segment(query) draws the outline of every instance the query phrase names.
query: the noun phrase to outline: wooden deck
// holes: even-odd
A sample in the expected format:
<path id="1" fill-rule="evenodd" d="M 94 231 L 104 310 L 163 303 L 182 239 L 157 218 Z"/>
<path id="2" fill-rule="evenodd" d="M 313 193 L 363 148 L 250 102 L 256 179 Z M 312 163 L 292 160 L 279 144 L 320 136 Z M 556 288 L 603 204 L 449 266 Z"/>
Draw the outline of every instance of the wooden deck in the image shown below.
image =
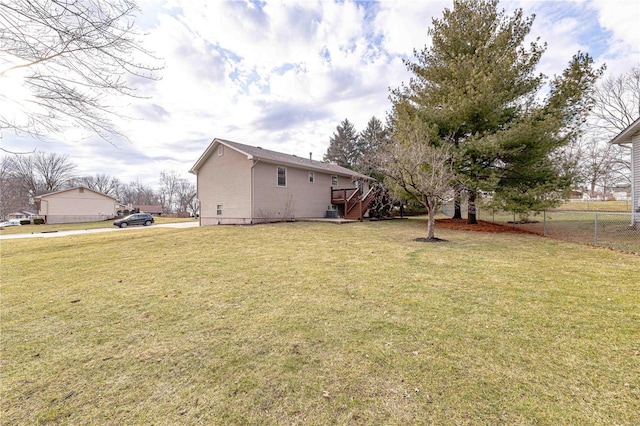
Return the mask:
<path id="1" fill-rule="evenodd" d="M 331 188 L 331 203 L 338 206 L 339 213 L 342 219 L 362 221 L 365 214 L 375 199 L 376 192 L 373 188 L 369 190 L 369 192 L 363 196 L 361 189 L 359 188 L 339 189 L 335 189 Z"/>

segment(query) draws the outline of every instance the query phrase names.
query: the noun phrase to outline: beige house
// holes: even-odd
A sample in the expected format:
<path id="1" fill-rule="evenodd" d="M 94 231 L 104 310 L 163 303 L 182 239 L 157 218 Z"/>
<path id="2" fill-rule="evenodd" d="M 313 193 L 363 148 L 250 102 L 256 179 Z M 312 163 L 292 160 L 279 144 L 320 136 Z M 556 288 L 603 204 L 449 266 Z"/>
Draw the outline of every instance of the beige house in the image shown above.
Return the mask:
<path id="1" fill-rule="evenodd" d="M 631 179 L 631 192 L 633 223 L 640 223 L 640 118 L 639 118 L 614 138 L 612 139 L 611 143 L 618 144 L 631 144 L 631 170 L 632 174 Z"/>
<path id="2" fill-rule="evenodd" d="M 49 224 L 91 222 L 101 221 L 112 218 L 116 216 L 119 204 L 115 198 L 99 192 L 89 189 L 85 187 L 79 186 L 35 197 L 37 203 L 40 216 L 45 218 L 45 222 Z"/>
<path id="3" fill-rule="evenodd" d="M 341 216 L 350 219 L 362 219 L 373 198 L 373 192 L 369 190 L 370 177 L 336 165 L 322 162 L 216 138 L 212 142 L 190 170 L 197 178 L 197 195 L 200 205 L 200 225 L 231 224 L 252 224 L 265 222 Z"/>
<path id="4" fill-rule="evenodd" d="M 7 214 L 6 217 L 7 220 L 16 219 L 25 219 L 32 220 L 37 217 L 38 217 L 37 212 L 32 211 L 28 210 L 22 210 L 24 211 L 15 212 Z"/>

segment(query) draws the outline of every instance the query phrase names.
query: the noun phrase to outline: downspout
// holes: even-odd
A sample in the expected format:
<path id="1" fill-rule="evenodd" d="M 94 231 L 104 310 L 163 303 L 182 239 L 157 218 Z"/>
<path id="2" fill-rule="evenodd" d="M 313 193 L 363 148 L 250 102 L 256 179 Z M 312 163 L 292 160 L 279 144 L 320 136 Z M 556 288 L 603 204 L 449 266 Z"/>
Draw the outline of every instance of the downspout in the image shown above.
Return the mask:
<path id="1" fill-rule="evenodd" d="M 254 171 L 254 167 L 258 164 L 259 160 L 254 159 L 253 162 L 251 169 L 250 196 L 250 224 L 253 224 L 254 212 L 254 202 L 255 186 Z"/>

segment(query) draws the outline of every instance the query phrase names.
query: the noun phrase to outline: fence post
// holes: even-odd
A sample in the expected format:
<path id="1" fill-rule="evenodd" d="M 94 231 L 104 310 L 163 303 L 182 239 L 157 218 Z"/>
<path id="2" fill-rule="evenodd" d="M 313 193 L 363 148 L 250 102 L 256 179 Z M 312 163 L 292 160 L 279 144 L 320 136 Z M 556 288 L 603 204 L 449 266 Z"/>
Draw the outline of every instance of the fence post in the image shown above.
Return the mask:
<path id="1" fill-rule="evenodd" d="M 599 213 L 595 212 L 594 217 L 594 246 L 597 246 L 598 244 L 598 214 Z"/>
<path id="2" fill-rule="evenodd" d="M 543 235 L 545 236 L 547 235 L 546 228 L 547 223 L 546 220 L 546 210 L 544 210 L 543 213 Z"/>

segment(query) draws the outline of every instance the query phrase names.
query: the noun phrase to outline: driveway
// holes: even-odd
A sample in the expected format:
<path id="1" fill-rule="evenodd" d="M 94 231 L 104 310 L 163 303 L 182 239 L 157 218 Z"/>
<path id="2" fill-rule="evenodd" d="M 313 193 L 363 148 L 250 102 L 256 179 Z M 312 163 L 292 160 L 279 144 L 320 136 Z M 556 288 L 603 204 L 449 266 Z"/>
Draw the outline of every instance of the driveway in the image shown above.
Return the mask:
<path id="1" fill-rule="evenodd" d="M 121 228 L 114 227 L 112 228 L 103 228 L 83 230 L 59 231 L 46 232 L 23 234 L 0 235 L 0 240 L 32 238 L 48 238 L 87 234 L 93 233 L 116 232 L 125 232 L 135 230 L 148 230 L 158 228 L 190 228 L 199 226 L 199 222 L 175 222 L 177 223 L 156 224 L 149 226 L 145 226 Z"/>

